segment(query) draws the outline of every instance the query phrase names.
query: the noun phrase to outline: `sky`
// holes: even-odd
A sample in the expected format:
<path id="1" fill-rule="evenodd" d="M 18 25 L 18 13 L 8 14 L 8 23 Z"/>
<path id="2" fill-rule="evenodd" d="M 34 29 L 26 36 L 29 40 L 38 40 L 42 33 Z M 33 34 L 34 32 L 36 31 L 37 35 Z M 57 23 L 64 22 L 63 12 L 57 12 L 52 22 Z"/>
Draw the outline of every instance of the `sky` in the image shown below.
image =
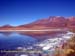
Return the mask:
<path id="1" fill-rule="evenodd" d="M 75 16 L 75 1 L 73 0 L 0 0 L 0 26 L 8 24 L 15 26 L 23 24 L 27 24 L 40 19 L 49 17 L 50 16 L 62 16 L 66 17 Z"/>

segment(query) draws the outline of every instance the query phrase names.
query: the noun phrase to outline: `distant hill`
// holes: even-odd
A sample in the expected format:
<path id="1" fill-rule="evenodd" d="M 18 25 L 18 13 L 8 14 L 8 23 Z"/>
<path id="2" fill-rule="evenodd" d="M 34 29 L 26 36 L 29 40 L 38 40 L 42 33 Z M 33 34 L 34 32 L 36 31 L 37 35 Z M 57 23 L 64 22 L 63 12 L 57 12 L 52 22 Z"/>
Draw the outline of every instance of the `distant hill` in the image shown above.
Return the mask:
<path id="1" fill-rule="evenodd" d="M 10 28 L 14 27 L 15 29 L 19 29 L 17 28 L 22 29 L 20 28 L 25 29 L 43 29 L 50 28 L 48 29 L 53 28 L 60 28 L 69 27 L 73 27 L 71 28 L 75 27 L 75 17 L 71 16 L 73 17 L 64 18 L 66 17 L 58 16 L 50 16 L 50 17 L 38 20 L 34 22 L 28 24 L 20 25 L 15 27 L 10 25 L 5 25 L 0 27 L 5 28 Z"/>

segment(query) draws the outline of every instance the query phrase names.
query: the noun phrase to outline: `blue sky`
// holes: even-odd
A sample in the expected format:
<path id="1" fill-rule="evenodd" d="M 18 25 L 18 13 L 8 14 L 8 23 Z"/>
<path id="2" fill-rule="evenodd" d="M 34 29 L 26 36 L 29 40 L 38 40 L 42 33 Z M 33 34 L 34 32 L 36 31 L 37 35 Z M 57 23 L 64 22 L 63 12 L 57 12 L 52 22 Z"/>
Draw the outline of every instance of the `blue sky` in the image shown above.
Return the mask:
<path id="1" fill-rule="evenodd" d="M 65 16 L 66 17 L 75 16 L 75 1 L 73 0 L 0 0 L 0 26 L 7 24 L 14 25 L 14 26 L 18 25 L 25 24 L 35 21 L 41 18 L 45 18 L 51 16 Z"/>

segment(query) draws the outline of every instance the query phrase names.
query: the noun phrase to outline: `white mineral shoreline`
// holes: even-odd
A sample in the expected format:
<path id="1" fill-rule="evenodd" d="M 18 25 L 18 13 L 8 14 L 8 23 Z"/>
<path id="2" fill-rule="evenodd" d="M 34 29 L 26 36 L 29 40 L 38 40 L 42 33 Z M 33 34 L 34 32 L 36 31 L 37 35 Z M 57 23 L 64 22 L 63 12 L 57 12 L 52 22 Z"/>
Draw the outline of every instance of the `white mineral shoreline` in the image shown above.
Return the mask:
<path id="1" fill-rule="evenodd" d="M 68 31 L 65 29 L 45 29 L 43 30 L 0 30 L 0 32 L 7 32 L 18 31 Z"/>

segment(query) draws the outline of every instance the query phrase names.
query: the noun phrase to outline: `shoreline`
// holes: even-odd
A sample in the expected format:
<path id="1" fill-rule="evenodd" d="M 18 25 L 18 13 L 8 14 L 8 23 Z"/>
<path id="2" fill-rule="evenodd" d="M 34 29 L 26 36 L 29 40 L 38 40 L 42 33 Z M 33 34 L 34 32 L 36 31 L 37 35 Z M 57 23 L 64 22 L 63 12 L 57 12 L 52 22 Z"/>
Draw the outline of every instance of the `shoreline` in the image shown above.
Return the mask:
<path id="1" fill-rule="evenodd" d="M 29 29 L 31 30 L 0 30 L 0 32 L 8 32 L 19 31 L 68 31 L 65 29 L 49 29 L 37 30 L 33 30 Z"/>

